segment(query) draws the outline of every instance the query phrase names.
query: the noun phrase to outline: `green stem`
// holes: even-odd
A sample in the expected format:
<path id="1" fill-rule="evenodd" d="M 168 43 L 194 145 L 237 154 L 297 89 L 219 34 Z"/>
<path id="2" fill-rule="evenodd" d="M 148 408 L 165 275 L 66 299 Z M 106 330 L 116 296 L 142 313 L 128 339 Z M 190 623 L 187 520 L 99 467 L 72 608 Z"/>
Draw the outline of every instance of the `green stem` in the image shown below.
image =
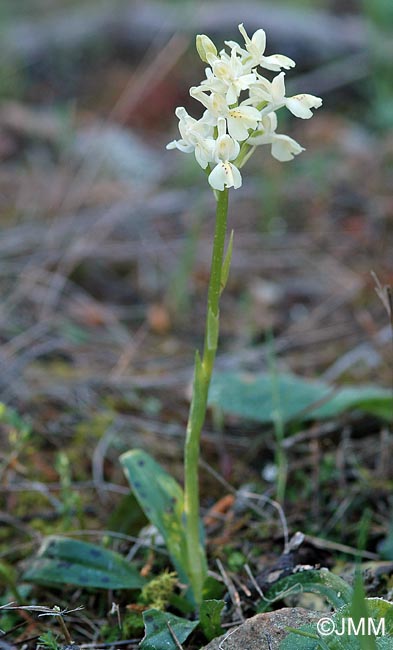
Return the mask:
<path id="1" fill-rule="evenodd" d="M 197 352 L 196 356 L 192 397 L 187 429 L 184 454 L 185 458 L 185 524 L 186 530 L 188 571 L 195 601 L 198 606 L 202 600 L 202 589 L 207 573 L 207 563 L 204 549 L 200 540 L 199 491 L 198 469 L 200 448 L 200 437 L 206 414 L 209 388 L 217 350 L 219 322 L 219 300 L 223 288 L 222 283 L 225 239 L 226 233 L 228 205 L 228 188 L 216 194 L 217 198 L 215 230 L 212 254 L 209 286 L 208 293 L 204 348 L 202 360 Z"/>

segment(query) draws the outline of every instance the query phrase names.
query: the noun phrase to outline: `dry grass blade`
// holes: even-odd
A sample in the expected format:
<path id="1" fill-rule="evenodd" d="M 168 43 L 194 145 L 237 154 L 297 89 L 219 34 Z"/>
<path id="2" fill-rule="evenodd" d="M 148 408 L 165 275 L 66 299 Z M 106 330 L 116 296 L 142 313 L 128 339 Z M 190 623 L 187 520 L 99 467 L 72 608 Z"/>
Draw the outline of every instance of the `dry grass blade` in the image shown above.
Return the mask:
<path id="1" fill-rule="evenodd" d="M 0 606 L 0 610 L 21 610 L 29 612 L 34 612 L 39 613 L 39 616 L 47 616 L 49 615 L 61 617 L 68 614 L 85 609 L 82 605 L 72 609 L 61 609 L 56 606 L 52 608 L 46 606 L 32 605 L 18 605 L 13 602 L 11 602 Z"/>

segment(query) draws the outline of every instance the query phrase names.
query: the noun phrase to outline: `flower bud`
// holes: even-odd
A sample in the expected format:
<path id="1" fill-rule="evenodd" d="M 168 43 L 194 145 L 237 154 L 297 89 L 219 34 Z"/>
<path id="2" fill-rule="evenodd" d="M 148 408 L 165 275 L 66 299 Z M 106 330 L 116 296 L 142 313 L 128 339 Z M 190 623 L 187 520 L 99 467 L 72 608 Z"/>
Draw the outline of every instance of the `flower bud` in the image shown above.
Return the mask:
<path id="1" fill-rule="evenodd" d="M 208 58 L 208 54 L 209 55 L 217 56 L 217 50 L 214 44 L 208 36 L 202 34 L 196 36 L 196 48 L 199 55 L 202 61 L 209 64 Z"/>

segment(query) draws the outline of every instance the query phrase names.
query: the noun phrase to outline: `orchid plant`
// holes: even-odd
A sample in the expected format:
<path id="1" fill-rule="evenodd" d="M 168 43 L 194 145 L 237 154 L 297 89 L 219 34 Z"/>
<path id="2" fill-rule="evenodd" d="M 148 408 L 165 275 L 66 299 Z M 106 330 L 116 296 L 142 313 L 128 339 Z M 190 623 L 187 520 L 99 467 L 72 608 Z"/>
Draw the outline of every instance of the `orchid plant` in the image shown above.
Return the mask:
<path id="1" fill-rule="evenodd" d="M 161 532 L 177 569 L 188 582 L 194 603 L 198 605 L 202 602 L 203 587 L 207 574 L 207 564 L 199 512 L 199 485 L 198 470 L 201 431 L 204 424 L 208 401 L 208 393 L 216 356 L 219 332 L 219 300 L 228 278 L 232 252 L 233 231 L 225 253 L 229 188 L 239 189 L 242 184 L 241 170 L 258 145 L 270 145 L 272 156 L 281 162 L 289 161 L 305 149 L 288 135 L 277 133 L 278 124 L 277 111 L 285 106 L 294 116 L 304 119 L 312 118 L 312 110 L 321 106 L 323 100 L 307 93 L 286 97 L 284 71 L 296 65 L 293 60 L 281 54 L 265 56 L 266 36 L 263 29 L 258 29 L 250 39 L 242 23 L 238 27 L 245 44 L 227 41 L 220 53 L 207 35 L 197 35 L 196 47 L 201 60 L 207 64 L 205 80 L 190 89 L 190 95 L 204 106 L 205 110 L 200 120 L 190 116 L 184 107 L 178 107 L 175 112 L 179 120 L 180 139 L 170 142 L 166 149 L 177 149 L 185 153 L 194 153 L 197 162 L 205 171 L 216 198 L 216 216 L 207 304 L 204 347 L 202 354 L 196 352 L 192 396 L 186 435 L 184 457 L 184 491 L 143 452 L 129 452 L 121 458 L 135 495 L 150 520 Z M 278 74 L 270 81 L 261 74 L 264 69 Z"/>

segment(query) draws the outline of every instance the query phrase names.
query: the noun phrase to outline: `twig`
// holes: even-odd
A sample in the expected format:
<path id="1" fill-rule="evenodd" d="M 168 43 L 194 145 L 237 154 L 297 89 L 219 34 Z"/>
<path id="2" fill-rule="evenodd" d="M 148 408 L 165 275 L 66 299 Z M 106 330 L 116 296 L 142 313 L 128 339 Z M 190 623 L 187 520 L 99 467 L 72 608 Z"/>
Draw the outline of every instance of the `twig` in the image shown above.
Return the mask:
<path id="1" fill-rule="evenodd" d="M 94 642 L 90 643 L 84 643 L 79 646 L 80 650 L 92 650 L 96 649 L 98 650 L 115 647 L 132 645 L 133 646 L 138 647 L 140 643 L 140 639 L 129 639 L 125 640 L 118 640 L 109 642 L 97 643 Z"/>
<path id="2" fill-rule="evenodd" d="M 241 603 L 240 598 L 238 592 L 235 587 L 234 584 L 225 570 L 220 560 L 216 558 L 216 562 L 223 580 L 226 586 L 231 600 L 235 608 L 238 618 L 243 621 L 245 620 L 244 616 L 241 609 Z"/>
<path id="3" fill-rule="evenodd" d="M 308 535 L 304 535 L 304 541 L 312 544 L 317 548 L 323 549 L 327 549 L 355 556 L 356 557 L 361 557 L 372 560 L 379 560 L 379 555 L 371 552 L 360 550 L 350 546 L 316 537 Z"/>
<path id="4" fill-rule="evenodd" d="M 167 626 L 171 636 L 178 650 L 183 650 L 183 648 L 176 635 L 174 631 L 171 626 L 170 621 L 167 621 Z"/>
<path id="5" fill-rule="evenodd" d="M 62 629 L 63 634 L 66 641 L 67 645 L 72 646 L 74 643 L 66 624 L 64 620 L 62 615 L 58 615 L 60 625 Z"/>
<path id="6" fill-rule="evenodd" d="M 249 577 L 252 584 L 255 590 L 258 594 L 262 600 L 266 600 L 265 596 L 264 596 L 263 592 L 255 578 L 248 564 L 244 564 L 244 568 Z"/>
<path id="7" fill-rule="evenodd" d="M 289 549 L 289 538 L 288 527 L 284 511 L 280 504 L 274 500 L 267 496 L 242 490 L 241 495 L 247 499 L 252 499 L 263 502 L 272 506 L 276 509 L 279 515 L 280 520 L 283 531 L 284 543 L 284 553 L 287 553 Z M 257 513 L 262 516 L 264 516 L 262 509 L 252 504 L 248 505 Z"/>

